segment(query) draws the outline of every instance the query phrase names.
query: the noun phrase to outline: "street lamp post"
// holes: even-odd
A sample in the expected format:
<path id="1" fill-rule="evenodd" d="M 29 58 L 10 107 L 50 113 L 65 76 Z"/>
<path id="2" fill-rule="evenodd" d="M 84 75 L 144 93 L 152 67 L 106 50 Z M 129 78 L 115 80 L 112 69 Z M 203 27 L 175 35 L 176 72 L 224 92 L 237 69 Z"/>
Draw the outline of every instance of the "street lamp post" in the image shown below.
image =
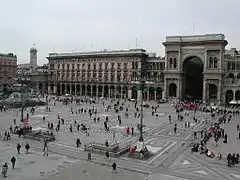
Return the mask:
<path id="1" fill-rule="evenodd" d="M 24 76 L 23 73 L 20 80 L 21 84 L 21 88 L 20 92 L 21 98 L 21 122 L 25 121 L 24 120 L 24 95 L 23 97 L 24 89 L 24 78 L 23 80 Z"/>
<path id="2" fill-rule="evenodd" d="M 145 85 L 144 87 L 145 83 L 145 82 L 142 78 L 140 82 L 141 88 L 141 110 L 140 125 L 140 136 L 139 140 L 143 142 L 144 141 L 143 136 L 143 101 L 144 89 Z"/>
<path id="3" fill-rule="evenodd" d="M 23 98 L 24 100 L 23 95 L 23 82 L 21 79 L 21 122 L 25 121 L 24 120 L 24 105 Z"/>
<path id="4" fill-rule="evenodd" d="M 140 125 L 140 134 L 139 141 L 143 142 L 144 141 L 143 134 L 143 115 L 144 117 L 143 108 L 143 98 L 144 94 L 145 82 L 146 84 L 145 79 L 146 81 L 145 76 L 146 78 L 145 73 L 145 65 L 144 63 L 146 62 L 142 63 L 141 70 L 140 81 L 141 97 L 141 103 L 140 107 L 141 105 L 140 109 L 141 107 L 140 111 L 141 109 Z"/>

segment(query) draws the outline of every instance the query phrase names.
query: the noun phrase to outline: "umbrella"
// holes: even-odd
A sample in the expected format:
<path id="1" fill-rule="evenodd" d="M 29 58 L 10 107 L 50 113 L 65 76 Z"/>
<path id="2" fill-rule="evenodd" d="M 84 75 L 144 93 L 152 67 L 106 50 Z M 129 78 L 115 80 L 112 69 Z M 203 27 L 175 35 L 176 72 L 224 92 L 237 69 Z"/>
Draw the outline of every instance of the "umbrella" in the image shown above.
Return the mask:
<path id="1" fill-rule="evenodd" d="M 235 100 L 233 100 L 228 103 L 234 105 L 237 104 L 237 101 Z"/>

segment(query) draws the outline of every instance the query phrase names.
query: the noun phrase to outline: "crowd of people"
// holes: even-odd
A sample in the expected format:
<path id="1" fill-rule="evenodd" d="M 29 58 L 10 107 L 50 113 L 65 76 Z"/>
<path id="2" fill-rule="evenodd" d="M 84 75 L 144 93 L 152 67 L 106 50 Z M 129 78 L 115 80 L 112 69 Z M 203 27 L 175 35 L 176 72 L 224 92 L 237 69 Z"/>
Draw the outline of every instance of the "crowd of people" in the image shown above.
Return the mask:
<path id="1" fill-rule="evenodd" d="M 206 106 L 201 106 L 197 109 L 193 109 L 194 112 L 199 111 L 211 113 L 212 119 L 218 119 L 208 128 L 202 129 L 200 132 L 200 136 L 197 136 L 198 132 L 194 131 L 193 135 L 197 142 L 193 144 L 192 152 L 198 152 L 212 158 L 216 156 L 215 154 L 208 149 L 210 139 L 214 139 L 214 146 L 218 146 L 220 138 L 224 143 L 228 143 L 228 134 L 221 125 L 225 123 L 230 123 L 232 118 L 237 115 L 239 115 L 239 110 L 228 110 L 225 108 L 210 109 Z M 113 137 L 115 140 L 115 131 L 111 131 L 111 128 L 109 124 L 110 117 L 107 116 L 103 117 L 99 114 L 99 110 L 94 105 L 96 100 L 87 98 L 83 99 L 65 98 L 47 97 L 46 99 L 49 104 L 53 101 L 54 106 L 57 102 L 62 104 L 65 106 L 70 107 L 70 114 L 88 115 L 93 121 L 93 123 L 98 123 L 103 122 L 103 128 L 106 133 L 113 132 Z M 119 112 L 125 113 L 125 118 L 128 118 L 130 113 L 132 114 L 134 118 L 141 118 L 141 113 L 139 108 L 137 102 L 128 102 L 127 100 L 121 102 L 117 100 L 111 100 L 109 105 L 103 99 L 101 102 L 103 109 L 107 112 L 111 111 L 118 114 L 116 119 L 111 119 L 111 121 L 116 121 L 120 127 L 123 123 L 123 119 Z M 11 133 L 15 133 L 18 134 L 19 138 L 27 133 L 32 133 L 32 127 L 30 126 L 23 127 L 16 125 L 16 119 L 14 119 L 13 123 L 15 127 L 10 126 L 9 131 L 7 129 L 4 133 L 4 140 L 11 140 Z M 43 122 L 47 121 L 47 127 L 52 136 L 56 132 L 58 132 L 64 126 L 66 121 L 60 112 L 56 114 L 57 123 L 55 124 L 44 117 Z M 84 131 L 87 137 L 91 135 L 91 128 L 85 124 L 80 122 L 76 119 L 74 122 L 69 124 L 69 133 Z M 177 118 L 182 123 L 184 119 L 183 111 L 187 117 L 189 116 L 188 111 L 185 111 L 186 108 L 183 104 L 179 103 L 174 106 L 176 108 Z M 228 166 L 238 164 L 239 160 L 239 154 L 235 152 L 228 154 L 226 158 Z M 131 126 L 123 128 L 126 135 L 134 136 L 136 131 L 142 130 L 139 123 L 136 127 Z M 43 151 L 43 156 L 48 156 L 49 154 L 48 144 L 47 140 L 44 140 Z M 150 107 L 152 116 L 160 116 L 157 112 L 159 105 Z M 77 106 L 80 103 L 90 103 L 91 108 L 84 108 L 76 106 L 73 108 L 72 104 L 76 103 Z M 149 150 L 145 147 L 139 151 L 142 158 Z M 80 138 L 76 136 L 76 147 L 79 148 L 82 144 Z M 184 121 L 184 127 L 190 129 L 191 124 L 190 121 Z M 8 166 L 6 162 L 3 167 L 4 176 L 6 177 Z M 134 154 L 137 149 L 136 145 L 130 148 L 130 154 Z M 16 163 L 16 159 L 13 155 L 11 159 L 12 167 L 13 169 Z M 17 143 L 17 154 L 21 154 L 21 144 Z M 25 145 L 26 154 L 28 154 L 31 146 L 27 143 Z M 177 132 L 177 125 L 176 121 L 173 125 L 173 131 L 175 135 Z M 130 103 L 133 103 L 134 107 L 134 111 L 129 113 Z M 173 122 L 172 114 L 169 114 L 168 119 L 171 125 Z M 29 114 L 34 115 L 36 108 L 32 107 Z M 240 126 L 237 125 L 238 138 L 240 139 Z M 222 158 L 222 154 L 218 152 L 217 157 L 220 161 Z M 116 170 L 116 161 L 112 165 L 114 173 Z M 193 121 L 199 124 L 199 120 L 194 116 Z M 46 111 L 51 112 L 50 106 L 46 106 Z M 105 146 L 109 148 L 109 143 L 106 138 Z M 6 111 L 6 107 L 0 107 L 0 111 Z M 88 159 L 91 160 L 91 154 L 88 153 Z M 106 157 L 109 158 L 109 152 L 106 152 Z M 30 116 L 27 112 L 27 119 Z M 207 124 L 207 119 L 203 122 Z"/>
<path id="2" fill-rule="evenodd" d="M 219 141 L 225 144 L 229 143 L 229 139 L 228 134 L 225 130 L 224 128 L 224 124 L 229 123 L 231 123 L 232 118 L 239 115 L 239 111 L 238 109 L 230 108 L 229 109 L 223 108 L 210 109 L 206 107 L 202 107 L 200 110 L 204 112 L 208 112 L 211 113 L 212 122 L 209 127 L 203 127 L 205 128 L 200 131 L 201 137 L 200 135 L 200 140 L 198 139 L 196 143 L 193 144 L 192 148 L 192 152 L 200 152 L 200 154 L 203 154 L 210 158 L 214 158 L 215 157 L 219 160 L 226 159 L 228 167 L 233 165 L 238 164 L 239 158 L 239 153 L 234 152 L 228 153 L 226 157 L 223 157 L 222 153 L 220 152 L 216 152 L 209 150 L 211 149 L 215 149 L 211 147 L 215 147 L 220 146 L 220 145 Z M 237 123 L 236 128 L 238 136 L 236 138 L 240 139 L 240 127 Z M 212 143 L 208 142 L 212 141 Z"/>

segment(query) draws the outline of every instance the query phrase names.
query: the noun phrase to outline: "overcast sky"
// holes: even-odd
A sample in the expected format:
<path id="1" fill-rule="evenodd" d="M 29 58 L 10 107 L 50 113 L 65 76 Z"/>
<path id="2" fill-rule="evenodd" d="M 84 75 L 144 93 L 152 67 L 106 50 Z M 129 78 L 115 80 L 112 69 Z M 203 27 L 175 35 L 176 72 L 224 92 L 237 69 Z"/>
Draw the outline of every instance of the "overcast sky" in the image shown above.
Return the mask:
<path id="1" fill-rule="evenodd" d="M 1 0 L 0 22 L 0 52 L 4 53 L 13 52 L 17 54 L 20 63 L 25 63 L 29 61 L 29 50 L 34 43 L 39 51 L 38 58 L 38 63 L 41 64 L 48 62 L 45 58 L 49 52 L 69 52 L 98 50 L 109 49 L 124 49 L 136 47 L 136 37 L 138 40 L 138 48 L 144 48 L 151 52 L 155 52 L 159 55 L 164 56 L 164 48 L 162 44 L 166 36 L 175 35 L 192 35 L 194 22 L 195 34 L 224 33 L 229 43 L 229 47 L 235 47 L 240 48 L 240 0 L 140 0 L 5 0 Z"/>

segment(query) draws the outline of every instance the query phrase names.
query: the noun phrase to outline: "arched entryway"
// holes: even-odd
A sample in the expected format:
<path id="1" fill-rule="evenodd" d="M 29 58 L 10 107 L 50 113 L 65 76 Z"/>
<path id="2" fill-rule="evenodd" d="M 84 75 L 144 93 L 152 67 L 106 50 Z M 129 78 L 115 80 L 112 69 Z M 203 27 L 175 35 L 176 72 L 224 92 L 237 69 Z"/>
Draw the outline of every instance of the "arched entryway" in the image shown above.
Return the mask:
<path id="1" fill-rule="evenodd" d="M 169 86 L 169 97 L 176 97 L 177 93 L 177 87 L 175 83 L 171 83 Z"/>
<path id="2" fill-rule="evenodd" d="M 216 100 L 217 99 L 217 95 L 218 91 L 217 86 L 214 84 L 209 84 L 209 99 L 212 100 Z"/>
<path id="3" fill-rule="evenodd" d="M 97 93 L 97 89 L 96 85 L 93 85 L 92 88 L 92 96 L 95 97 L 96 97 Z"/>
<path id="4" fill-rule="evenodd" d="M 240 100 L 240 90 L 237 90 L 235 93 L 235 100 L 238 101 Z"/>
<path id="5" fill-rule="evenodd" d="M 161 100 L 162 98 L 162 88 L 161 87 L 157 87 L 156 92 L 156 100 Z"/>
<path id="6" fill-rule="evenodd" d="M 103 89 L 101 88 L 103 88 L 100 84 L 98 87 L 98 96 L 100 97 L 104 96 L 102 95 Z"/>
<path id="7" fill-rule="evenodd" d="M 50 89 L 52 94 L 53 92 L 54 94 L 54 84 L 51 84 Z"/>
<path id="8" fill-rule="evenodd" d="M 91 96 L 91 92 L 92 90 L 90 85 L 87 85 L 87 96 Z"/>
<path id="9" fill-rule="evenodd" d="M 108 86 L 104 86 L 104 97 L 109 97 L 109 90 Z"/>
<path id="10" fill-rule="evenodd" d="M 155 100 L 155 88 L 154 87 L 150 87 L 149 90 L 149 100 Z"/>
<path id="11" fill-rule="evenodd" d="M 71 94 L 74 95 L 75 95 L 75 85 L 73 83 L 71 89 Z"/>
<path id="12" fill-rule="evenodd" d="M 65 94 L 66 94 L 65 85 L 66 84 L 62 84 L 62 95 Z"/>
<path id="13" fill-rule="evenodd" d="M 43 90 L 43 84 L 41 83 L 39 83 L 39 91 L 42 92 Z"/>
<path id="14" fill-rule="evenodd" d="M 134 86 L 132 88 L 132 99 L 137 99 L 137 88 L 138 87 Z"/>
<path id="15" fill-rule="evenodd" d="M 76 95 L 80 96 L 78 95 L 82 94 L 80 92 L 80 85 L 78 83 L 76 86 Z"/>
<path id="16" fill-rule="evenodd" d="M 60 84 L 57 84 L 57 93 L 56 91 L 57 95 L 61 95 L 60 92 L 60 88 L 61 88 Z"/>
<path id="17" fill-rule="evenodd" d="M 183 98 L 186 99 L 191 99 L 202 100 L 203 82 L 203 64 L 201 60 L 197 57 L 190 57 L 186 59 L 183 64 L 183 92 Z"/>
<path id="18" fill-rule="evenodd" d="M 116 91 L 116 98 L 121 98 L 121 87 L 119 86 L 117 86 Z"/>
<path id="19" fill-rule="evenodd" d="M 70 94 L 70 85 L 68 83 L 67 86 L 66 90 L 67 94 Z"/>
<path id="20" fill-rule="evenodd" d="M 86 93 L 86 86 L 84 85 L 82 85 L 82 96 L 86 96 L 85 91 Z"/>
<path id="21" fill-rule="evenodd" d="M 226 91 L 225 100 L 225 101 L 227 105 L 232 99 L 233 101 L 233 91 L 232 90 L 228 90 Z"/>

